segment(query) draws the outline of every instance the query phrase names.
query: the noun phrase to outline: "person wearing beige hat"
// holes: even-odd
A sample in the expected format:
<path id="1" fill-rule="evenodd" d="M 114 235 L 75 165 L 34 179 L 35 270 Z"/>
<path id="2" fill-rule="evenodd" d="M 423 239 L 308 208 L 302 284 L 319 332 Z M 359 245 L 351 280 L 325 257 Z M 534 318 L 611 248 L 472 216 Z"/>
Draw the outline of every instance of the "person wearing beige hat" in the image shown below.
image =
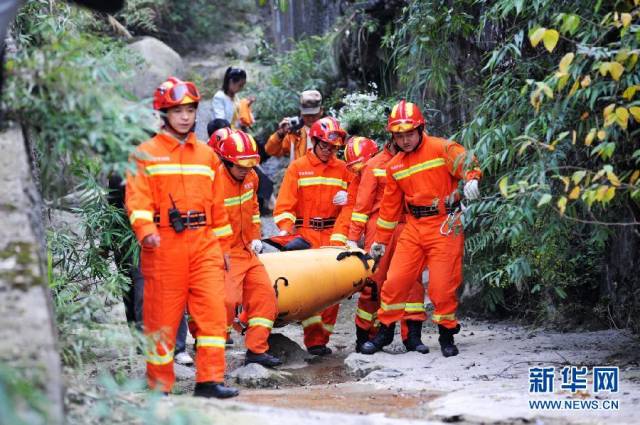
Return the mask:
<path id="1" fill-rule="evenodd" d="M 305 155 L 308 150 L 312 148 L 311 141 L 308 137 L 310 127 L 315 122 L 324 116 L 324 111 L 322 105 L 322 96 L 318 90 L 306 90 L 301 93 L 300 98 L 300 112 L 301 118 L 298 126 L 291 117 L 285 118 L 280 122 L 277 131 L 270 136 L 265 146 L 265 150 L 269 155 L 281 157 L 288 156 L 291 162 Z"/>

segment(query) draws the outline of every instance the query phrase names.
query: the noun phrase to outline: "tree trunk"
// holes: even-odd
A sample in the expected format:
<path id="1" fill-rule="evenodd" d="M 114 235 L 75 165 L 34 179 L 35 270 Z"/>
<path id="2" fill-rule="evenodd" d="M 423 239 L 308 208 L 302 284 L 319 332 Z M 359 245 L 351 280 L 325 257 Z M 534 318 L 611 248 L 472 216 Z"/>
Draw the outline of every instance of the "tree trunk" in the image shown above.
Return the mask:
<path id="1" fill-rule="evenodd" d="M 52 305 L 52 298 L 47 283 L 42 215 L 42 203 L 39 192 L 33 179 L 27 144 L 19 127 L 14 124 L 0 134 L 0 247 L 0 342 L 0 362 L 14 369 L 22 377 L 46 394 L 50 405 L 48 423 L 61 423 L 63 418 L 63 395 L 60 358 L 58 353 L 56 328 Z"/>

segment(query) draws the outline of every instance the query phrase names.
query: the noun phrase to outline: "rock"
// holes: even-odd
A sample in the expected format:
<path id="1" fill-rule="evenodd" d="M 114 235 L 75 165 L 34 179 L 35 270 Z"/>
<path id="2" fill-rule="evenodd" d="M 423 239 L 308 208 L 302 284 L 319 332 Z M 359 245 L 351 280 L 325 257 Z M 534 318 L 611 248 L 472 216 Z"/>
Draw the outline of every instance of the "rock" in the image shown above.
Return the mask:
<path id="1" fill-rule="evenodd" d="M 289 380 L 292 376 L 290 373 L 269 369 L 255 363 L 248 364 L 231 372 L 229 376 L 237 383 L 250 388 L 262 388 L 275 387 Z"/>
<path id="2" fill-rule="evenodd" d="M 137 65 L 135 71 L 134 76 L 131 80 L 131 86 L 127 87 L 136 97 L 142 99 L 151 97 L 155 88 L 170 76 L 182 77 L 184 70 L 184 66 L 183 61 L 180 55 L 167 45 L 159 40 L 152 37 L 144 37 L 139 40 L 129 45 L 128 48 L 142 57 L 143 62 Z"/>
<path id="3" fill-rule="evenodd" d="M 195 379 L 195 371 L 193 368 L 176 363 L 174 363 L 174 370 L 175 376 L 177 381 L 189 381 Z"/>
<path id="4" fill-rule="evenodd" d="M 233 46 L 233 53 L 234 51 L 236 57 L 246 60 L 250 55 L 251 53 L 249 47 L 245 44 L 237 44 Z"/>
<path id="5" fill-rule="evenodd" d="M 390 368 L 383 368 L 385 369 L 376 370 L 372 372 L 363 379 L 363 381 L 377 381 L 394 378 L 400 377 L 405 374 L 399 370 Z"/>
<path id="6" fill-rule="evenodd" d="M 56 324 L 51 290 L 48 286 L 42 204 L 30 158 L 31 142 L 24 139 L 22 129 L 17 125 L 7 122 L 5 131 L 0 132 L 0 210 L 2 216 L 0 223 L 0 341 L 0 364 L 8 371 L 15 372 L 16 380 L 27 382 L 33 390 L 39 390 L 43 395 L 43 406 L 46 406 L 47 423 L 63 423 L 63 383 Z M 16 415 L 21 416 L 21 410 L 16 404 Z"/>
<path id="7" fill-rule="evenodd" d="M 374 362 L 372 357 L 356 353 L 351 353 L 344 361 L 348 374 L 359 378 L 363 378 L 368 375 L 372 372 L 382 369 L 382 366 Z"/>
<path id="8" fill-rule="evenodd" d="M 270 348 L 269 353 L 280 358 L 286 366 L 290 366 L 296 363 L 301 364 L 308 360 L 312 357 L 295 342 L 289 338 L 282 334 L 273 332 L 269 337 L 268 341 Z"/>

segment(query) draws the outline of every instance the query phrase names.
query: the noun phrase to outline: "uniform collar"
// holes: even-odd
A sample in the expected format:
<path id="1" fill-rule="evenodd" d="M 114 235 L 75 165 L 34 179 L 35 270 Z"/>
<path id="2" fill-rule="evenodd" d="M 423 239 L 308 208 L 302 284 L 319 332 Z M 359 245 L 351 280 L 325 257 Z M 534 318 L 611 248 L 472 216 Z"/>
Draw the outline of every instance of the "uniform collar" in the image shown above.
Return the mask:
<path id="1" fill-rule="evenodd" d="M 171 151 L 180 146 L 180 141 L 175 137 L 168 132 L 162 131 L 155 136 Z M 197 139 L 194 132 L 190 132 L 187 137 L 185 141 L 185 145 L 188 144 L 195 145 Z"/>

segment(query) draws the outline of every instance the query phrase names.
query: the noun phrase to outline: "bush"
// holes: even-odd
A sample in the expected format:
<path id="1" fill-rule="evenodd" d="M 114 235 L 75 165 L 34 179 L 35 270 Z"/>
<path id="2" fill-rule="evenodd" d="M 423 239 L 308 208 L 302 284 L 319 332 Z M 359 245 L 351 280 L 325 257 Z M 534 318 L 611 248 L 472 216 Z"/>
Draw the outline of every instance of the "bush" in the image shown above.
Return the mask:
<path id="1" fill-rule="evenodd" d="M 375 84 L 370 84 L 370 92 L 356 92 L 348 94 L 341 99 L 341 108 L 337 111 L 331 109 L 330 113 L 337 118 L 343 128 L 351 135 L 355 135 L 367 137 L 377 141 L 381 147 L 389 139 L 389 134 L 386 129 L 387 117 L 393 102 L 379 99 L 376 90 Z"/>

